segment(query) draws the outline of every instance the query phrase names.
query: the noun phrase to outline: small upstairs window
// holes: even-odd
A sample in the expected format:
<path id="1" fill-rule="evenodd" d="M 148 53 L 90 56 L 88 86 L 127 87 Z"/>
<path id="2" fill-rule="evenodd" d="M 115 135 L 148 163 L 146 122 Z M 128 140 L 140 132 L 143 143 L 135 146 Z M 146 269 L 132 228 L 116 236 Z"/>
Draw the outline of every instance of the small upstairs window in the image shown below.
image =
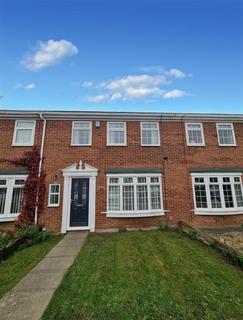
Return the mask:
<path id="1" fill-rule="evenodd" d="M 141 145 L 144 146 L 160 146 L 160 140 L 159 127 L 159 123 L 155 122 L 141 122 Z"/>
<path id="2" fill-rule="evenodd" d="M 186 135 L 187 145 L 190 146 L 203 146 L 205 145 L 204 136 L 203 127 L 202 123 L 186 123 L 185 125 L 186 131 Z"/>
<path id="3" fill-rule="evenodd" d="M 83 122 L 75 121 L 73 122 L 72 131 L 72 140 L 71 145 L 76 146 L 90 146 L 92 143 L 92 122 L 87 122 L 81 121 Z"/>
<path id="4" fill-rule="evenodd" d="M 125 146 L 126 144 L 126 123 L 124 122 L 107 122 L 107 145 L 110 146 Z"/>
<path id="5" fill-rule="evenodd" d="M 231 123 L 217 123 L 217 130 L 219 145 L 222 146 L 236 146 L 236 142 L 235 137 L 233 124 Z"/>
<path id="6" fill-rule="evenodd" d="M 13 139 L 13 146 L 33 146 L 34 142 L 35 126 L 35 121 L 16 120 L 15 125 L 15 127 Z"/>

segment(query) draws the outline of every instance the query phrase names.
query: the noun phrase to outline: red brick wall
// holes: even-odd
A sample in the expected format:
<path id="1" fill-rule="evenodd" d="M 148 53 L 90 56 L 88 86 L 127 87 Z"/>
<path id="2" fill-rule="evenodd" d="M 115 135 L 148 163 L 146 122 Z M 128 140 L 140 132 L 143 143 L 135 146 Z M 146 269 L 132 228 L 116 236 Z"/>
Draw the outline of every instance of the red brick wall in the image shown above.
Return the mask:
<path id="1" fill-rule="evenodd" d="M 140 142 L 140 123 L 136 121 L 127 121 L 127 147 L 106 147 L 106 122 L 102 121 L 100 128 L 95 128 L 95 120 L 93 123 L 92 146 L 83 147 L 77 146 L 71 146 L 71 139 L 72 121 L 66 120 L 47 120 L 43 167 L 46 173 L 47 188 L 44 213 L 39 218 L 40 223 L 55 231 L 61 231 L 62 198 L 59 208 L 48 208 L 48 186 L 53 180 L 53 176 L 57 176 L 57 182 L 62 185 L 61 195 L 63 195 L 63 181 L 62 170 L 80 160 L 98 169 L 96 197 L 96 229 L 127 227 L 143 227 L 156 226 L 162 221 L 177 222 L 181 219 L 200 226 L 217 226 L 234 225 L 243 223 L 243 215 L 233 216 L 195 216 L 191 210 L 194 209 L 191 178 L 188 168 L 197 167 L 203 167 L 207 168 L 218 167 L 243 168 L 243 124 L 234 124 L 238 147 L 218 147 L 216 127 L 215 123 L 204 123 L 204 130 L 206 147 L 186 147 L 184 123 L 178 122 L 160 122 L 161 147 L 141 147 Z M 163 180 L 163 188 L 164 208 L 170 212 L 163 217 L 135 218 L 119 219 L 105 217 L 107 193 L 106 178 L 104 170 L 108 168 L 158 168 L 164 171 Z M 1 158 L 14 159 L 22 155 L 29 147 L 11 147 L 14 125 L 14 121 L 2 120 L 0 128 L 0 144 Z M 35 143 L 40 144 L 42 129 L 42 122 L 37 122 L 36 128 Z M 0 161 L 0 168 L 6 168 L 11 166 L 6 162 Z M 169 159 L 164 161 L 165 156 Z"/>

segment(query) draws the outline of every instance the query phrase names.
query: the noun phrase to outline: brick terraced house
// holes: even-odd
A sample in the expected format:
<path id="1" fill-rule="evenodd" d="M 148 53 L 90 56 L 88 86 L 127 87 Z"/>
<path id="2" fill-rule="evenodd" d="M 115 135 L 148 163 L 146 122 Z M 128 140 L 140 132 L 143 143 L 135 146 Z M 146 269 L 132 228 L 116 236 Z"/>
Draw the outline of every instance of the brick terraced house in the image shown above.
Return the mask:
<path id="1" fill-rule="evenodd" d="M 238 225 L 243 223 L 243 191 L 242 184 L 243 162 L 243 115 L 162 113 L 42 111 L 7 111 L 0 111 L 0 157 L 11 160 L 18 158 L 35 145 L 39 147 L 44 160 L 39 164 L 46 174 L 46 191 L 44 211 L 36 217 L 39 223 L 54 231 L 64 233 L 69 230 L 88 230 L 115 229 L 123 227 L 157 227 L 161 222 L 176 223 L 181 220 L 200 226 L 215 227 Z M 8 162 L 0 161 L 0 228 L 11 226 L 17 218 L 21 208 L 21 197 L 25 179 L 28 175 L 26 168 L 12 165 Z"/>

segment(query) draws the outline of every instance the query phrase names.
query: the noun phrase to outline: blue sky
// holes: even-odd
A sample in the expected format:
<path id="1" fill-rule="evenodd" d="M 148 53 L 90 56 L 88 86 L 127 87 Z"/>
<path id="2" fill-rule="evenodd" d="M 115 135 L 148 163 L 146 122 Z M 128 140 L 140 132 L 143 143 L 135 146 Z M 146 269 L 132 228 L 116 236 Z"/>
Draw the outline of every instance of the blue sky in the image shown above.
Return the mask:
<path id="1" fill-rule="evenodd" d="M 239 0 L 223 1 L 210 0 L 178 1 L 114 1 L 42 0 L 28 1 L 0 0 L 0 108 L 17 109 L 99 110 L 128 111 L 189 112 L 204 112 L 243 113 L 243 2 Z"/>

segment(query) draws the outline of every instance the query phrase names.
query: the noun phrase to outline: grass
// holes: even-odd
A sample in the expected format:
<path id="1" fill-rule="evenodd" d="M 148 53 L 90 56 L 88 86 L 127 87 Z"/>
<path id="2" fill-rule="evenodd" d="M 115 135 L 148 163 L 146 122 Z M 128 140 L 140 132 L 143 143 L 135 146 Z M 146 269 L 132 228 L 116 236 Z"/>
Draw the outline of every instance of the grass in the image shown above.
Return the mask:
<path id="1" fill-rule="evenodd" d="M 40 243 L 24 249 L 18 250 L 12 255 L 5 260 L 0 263 L 0 298 L 10 289 L 16 285 L 36 264 L 40 261 L 61 238 L 60 236 L 52 236 L 52 237 Z"/>
<path id="2" fill-rule="evenodd" d="M 96 319 L 103 320 L 159 319 L 198 320 L 230 320 L 243 319 L 243 273 L 233 266 L 225 262 L 214 250 L 175 232 L 167 232 L 153 231 L 149 232 L 140 231 L 134 232 L 111 234 L 101 234 L 89 235 L 83 248 L 65 277 L 62 283 L 55 293 L 48 307 L 43 316 L 43 320 L 75 320 L 80 319 L 91 320 Z"/>

